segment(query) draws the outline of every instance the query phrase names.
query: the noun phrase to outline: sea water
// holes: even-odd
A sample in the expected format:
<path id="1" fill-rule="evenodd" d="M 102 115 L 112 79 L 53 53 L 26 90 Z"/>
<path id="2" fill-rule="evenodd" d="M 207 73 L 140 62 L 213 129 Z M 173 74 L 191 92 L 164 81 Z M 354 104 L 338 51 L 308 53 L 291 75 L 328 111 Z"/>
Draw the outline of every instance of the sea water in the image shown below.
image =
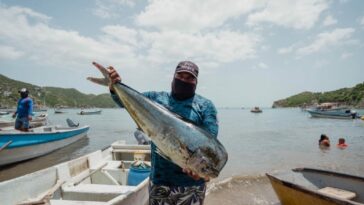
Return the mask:
<path id="1" fill-rule="evenodd" d="M 299 167 L 307 167 L 325 169 L 357 175 L 364 176 L 364 120 L 346 120 L 315 118 L 311 118 L 309 114 L 298 109 L 263 109 L 263 113 L 251 113 L 249 109 L 218 109 L 219 131 L 218 138 L 227 149 L 229 156 L 229 160 L 217 179 L 211 180 L 208 184 L 208 193 L 205 204 L 280 204 L 264 174 Z M 55 114 L 53 109 L 48 110 L 50 123 L 66 125 L 66 119 L 68 118 L 81 125 L 90 125 L 89 137 L 42 157 L 0 168 L 0 182 L 60 163 L 106 147 L 116 140 L 125 140 L 129 143 L 136 143 L 133 133 L 136 126 L 126 111 L 122 109 L 103 109 L 101 115 L 76 115 L 80 110 L 74 109 L 64 110 L 68 113 L 60 114 Z M 322 150 L 318 146 L 318 140 L 321 134 L 325 134 L 329 136 L 331 143 L 331 148 Z M 344 137 L 349 147 L 343 150 L 336 148 L 336 143 L 340 137 Z M 364 110 L 358 110 L 359 114 L 364 114 Z"/>

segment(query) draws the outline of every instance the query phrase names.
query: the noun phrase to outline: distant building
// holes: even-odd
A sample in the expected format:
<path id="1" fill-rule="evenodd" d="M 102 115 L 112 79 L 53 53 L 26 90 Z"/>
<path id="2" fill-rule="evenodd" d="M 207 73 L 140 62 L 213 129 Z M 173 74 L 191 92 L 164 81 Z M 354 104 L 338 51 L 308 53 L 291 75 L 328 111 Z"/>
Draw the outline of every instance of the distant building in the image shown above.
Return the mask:
<path id="1" fill-rule="evenodd" d="M 12 93 L 11 91 L 4 91 L 3 94 L 5 97 L 9 97 Z"/>

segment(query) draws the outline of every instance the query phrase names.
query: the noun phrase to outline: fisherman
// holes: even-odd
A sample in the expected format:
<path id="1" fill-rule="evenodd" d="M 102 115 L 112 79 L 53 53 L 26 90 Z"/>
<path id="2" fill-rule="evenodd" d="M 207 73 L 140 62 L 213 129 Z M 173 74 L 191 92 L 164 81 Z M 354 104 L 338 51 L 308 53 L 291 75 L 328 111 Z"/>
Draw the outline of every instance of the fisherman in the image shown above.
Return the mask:
<path id="1" fill-rule="evenodd" d="M 12 117 L 14 118 L 16 117 L 15 125 L 15 129 L 26 132 L 29 131 L 29 121 L 33 120 L 32 119 L 33 109 L 33 102 L 31 98 L 27 96 L 29 95 L 29 93 L 28 89 L 24 88 L 22 88 L 22 89 L 17 92 L 19 92 L 21 97 L 18 101 L 17 108 L 16 112 L 14 113 Z"/>
<path id="2" fill-rule="evenodd" d="M 177 65 L 171 85 L 171 92 L 157 92 L 153 91 L 143 93 L 144 96 L 162 105 L 172 112 L 179 115 L 205 130 L 215 137 L 217 137 L 218 131 L 217 111 L 213 103 L 209 100 L 195 93 L 198 80 L 199 67 L 194 63 L 189 61 L 182 61 Z M 206 187 L 206 182 L 209 178 L 202 178 L 190 170 L 184 169 L 159 155 L 156 151 L 158 149 L 152 141 L 151 145 L 152 165 L 150 177 L 149 192 L 149 204 L 170 204 L 177 205 L 181 204 L 192 205 L 202 205 L 205 197 Z M 113 67 L 108 67 L 109 75 L 113 83 L 121 82 L 121 78 L 117 72 Z M 115 93 L 111 85 L 110 88 L 111 95 L 114 100 L 120 107 L 124 106 Z"/>

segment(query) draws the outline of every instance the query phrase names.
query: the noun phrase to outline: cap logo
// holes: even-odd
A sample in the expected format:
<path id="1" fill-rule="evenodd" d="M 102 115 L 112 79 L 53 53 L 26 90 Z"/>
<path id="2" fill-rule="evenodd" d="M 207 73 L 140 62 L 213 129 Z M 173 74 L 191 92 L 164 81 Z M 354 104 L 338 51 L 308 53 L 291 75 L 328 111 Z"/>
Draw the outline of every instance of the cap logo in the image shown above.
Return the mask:
<path id="1" fill-rule="evenodd" d="M 188 61 L 183 61 L 178 64 L 175 72 L 186 72 L 190 73 L 195 77 L 197 78 L 198 76 L 199 69 L 197 65 L 192 62 Z"/>

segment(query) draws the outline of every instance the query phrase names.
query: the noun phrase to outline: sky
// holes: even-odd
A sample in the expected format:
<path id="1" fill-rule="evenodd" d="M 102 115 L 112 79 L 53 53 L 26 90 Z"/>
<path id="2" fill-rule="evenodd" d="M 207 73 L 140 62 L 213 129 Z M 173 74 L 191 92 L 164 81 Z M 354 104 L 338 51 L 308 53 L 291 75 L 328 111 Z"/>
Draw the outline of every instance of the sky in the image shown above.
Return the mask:
<path id="1" fill-rule="evenodd" d="M 176 65 L 181 61 L 188 60 L 195 62 L 200 68 L 197 93 L 213 101 L 217 107 L 250 107 L 254 106 L 269 107 L 276 101 L 305 91 L 322 92 L 353 86 L 364 81 L 364 1 L 360 0 L 219 0 L 81 0 L 68 1 L 59 0 L 0 0 L 0 73 L 10 78 L 42 86 L 74 88 L 84 93 L 100 94 L 108 92 L 107 88 L 91 83 L 85 79 L 90 76 L 101 77 L 100 73 L 91 64 L 95 61 L 105 66 L 113 66 L 120 74 L 124 83 L 140 91 L 170 91 L 171 83 Z"/>

